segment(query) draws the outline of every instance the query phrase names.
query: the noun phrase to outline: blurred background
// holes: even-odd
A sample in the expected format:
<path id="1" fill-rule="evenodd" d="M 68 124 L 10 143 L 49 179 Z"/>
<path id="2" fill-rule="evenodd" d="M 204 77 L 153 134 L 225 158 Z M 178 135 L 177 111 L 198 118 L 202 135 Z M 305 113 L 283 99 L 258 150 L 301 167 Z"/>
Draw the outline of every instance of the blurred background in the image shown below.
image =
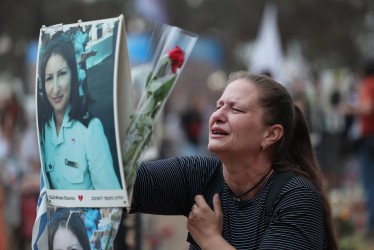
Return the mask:
<path id="1" fill-rule="evenodd" d="M 373 239 L 365 239 L 366 207 L 359 175 L 357 156 L 359 143 L 356 127 L 356 117 L 342 114 L 338 107 L 343 101 L 355 106 L 358 100 L 357 91 L 362 79 L 362 61 L 374 54 L 374 2 L 370 0 L 293 0 L 273 1 L 253 0 L 249 1 L 231 0 L 42 0 L 0 0 L 0 206 L 3 219 L 0 223 L 0 242 L 8 242 L 8 249 L 30 249 L 31 232 L 35 217 L 35 211 L 39 188 L 39 155 L 36 135 L 34 89 L 39 33 L 42 25 L 69 24 L 79 20 L 86 21 L 116 17 L 123 13 L 125 17 L 128 46 L 133 77 L 137 76 L 136 66 L 144 63 L 154 22 L 160 22 L 179 27 L 199 35 L 198 41 L 170 98 L 158 123 L 154 141 L 152 158 L 161 158 L 180 155 L 206 154 L 208 119 L 231 71 L 248 70 L 258 73 L 268 73 L 290 90 L 296 103 L 304 111 L 309 123 L 313 143 L 330 192 L 340 249 L 374 249 Z M 118 235 L 115 249 L 187 249 L 185 218 L 169 216 L 137 215 L 124 216 L 122 226 Z"/>

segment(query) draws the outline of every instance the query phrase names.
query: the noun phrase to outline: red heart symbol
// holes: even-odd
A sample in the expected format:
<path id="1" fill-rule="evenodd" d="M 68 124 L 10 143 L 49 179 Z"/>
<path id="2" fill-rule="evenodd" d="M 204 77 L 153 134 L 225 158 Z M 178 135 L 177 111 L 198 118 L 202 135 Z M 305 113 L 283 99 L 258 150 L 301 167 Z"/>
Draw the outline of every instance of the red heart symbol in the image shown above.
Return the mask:
<path id="1" fill-rule="evenodd" d="M 78 195 L 78 198 L 81 202 L 83 199 L 83 195 Z"/>

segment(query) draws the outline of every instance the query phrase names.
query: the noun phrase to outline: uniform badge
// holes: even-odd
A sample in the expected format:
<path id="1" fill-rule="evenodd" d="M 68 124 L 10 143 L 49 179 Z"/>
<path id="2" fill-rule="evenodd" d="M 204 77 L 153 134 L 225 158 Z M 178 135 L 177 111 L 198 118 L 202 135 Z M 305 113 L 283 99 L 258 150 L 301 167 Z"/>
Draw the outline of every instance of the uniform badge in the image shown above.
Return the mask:
<path id="1" fill-rule="evenodd" d="M 70 167 L 77 168 L 78 168 L 78 164 L 79 166 L 78 162 L 70 161 L 67 159 L 65 159 L 65 165 Z"/>
<path id="2" fill-rule="evenodd" d="M 53 163 L 49 163 L 46 168 L 47 173 L 48 172 L 52 172 L 54 169 L 53 165 L 51 164 Z"/>

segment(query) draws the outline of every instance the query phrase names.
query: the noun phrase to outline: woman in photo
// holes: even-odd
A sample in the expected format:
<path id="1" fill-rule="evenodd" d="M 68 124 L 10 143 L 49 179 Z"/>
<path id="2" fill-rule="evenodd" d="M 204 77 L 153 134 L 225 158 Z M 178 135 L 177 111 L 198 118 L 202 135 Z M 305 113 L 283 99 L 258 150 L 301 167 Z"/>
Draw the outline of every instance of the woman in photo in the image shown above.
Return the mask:
<path id="1" fill-rule="evenodd" d="M 113 161 L 108 142 L 101 121 L 90 114 L 82 103 L 79 93 L 79 86 L 76 57 L 73 45 L 70 38 L 62 33 L 58 33 L 48 42 L 43 50 L 40 72 L 40 92 L 38 96 L 38 122 L 43 162 L 43 170 L 47 179 L 47 185 L 48 189 L 67 190 L 83 190 L 122 189 L 114 170 Z"/>
<path id="2" fill-rule="evenodd" d="M 73 249 L 78 250 L 89 250 L 91 249 L 89 240 L 84 223 L 80 216 L 81 211 L 75 211 L 68 208 L 64 208 L 56 211 L 52 216 L 49 222 L 48 233 L 48 238 L 49 250 L 69 250 Z"/>

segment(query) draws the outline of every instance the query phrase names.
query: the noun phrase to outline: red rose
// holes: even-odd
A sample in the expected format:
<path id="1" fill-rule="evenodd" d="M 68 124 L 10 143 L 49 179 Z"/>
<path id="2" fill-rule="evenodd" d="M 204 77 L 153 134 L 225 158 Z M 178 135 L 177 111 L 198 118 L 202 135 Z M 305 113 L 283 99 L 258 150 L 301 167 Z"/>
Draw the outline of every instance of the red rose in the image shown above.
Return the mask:
<path id="1" fill-rule="evenodd" d="M 168 52 L 170 60 L 172 61 L 171 69 L 174 74 L 176 73 L 177 68 L 181 68 L 182 65 L 184 61 L 184 55 L 182 50 L 177 46 L 174 47 L 176 48 L 174 48 Z"/>

